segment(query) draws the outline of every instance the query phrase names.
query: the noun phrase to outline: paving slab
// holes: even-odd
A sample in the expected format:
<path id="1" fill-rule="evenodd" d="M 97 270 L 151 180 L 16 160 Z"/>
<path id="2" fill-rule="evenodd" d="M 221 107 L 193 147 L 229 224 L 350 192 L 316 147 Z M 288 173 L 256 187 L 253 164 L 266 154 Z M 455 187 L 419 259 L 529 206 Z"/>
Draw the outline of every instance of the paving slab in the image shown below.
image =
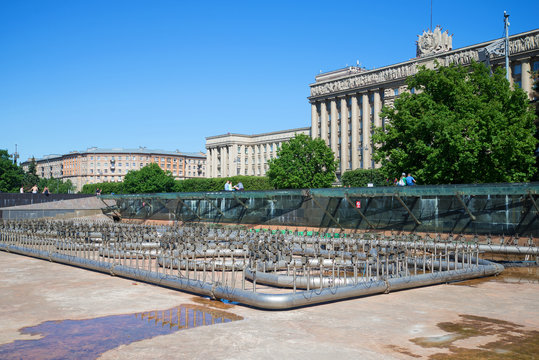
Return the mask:
<path id="1" fill-rule="evenodd" d="M 471 358 L 462 354 L 489 355 L 484 351 L 493 351 L 508 359 L 516 357 L 509 341 L 504 341 L 504 336 L 515 336 L 524 349 L 517 357 L 533 359 L 539 351 L 539 285 L 537 268 L 520 270 L 525 276 L 517 276 L 509 281 L 497 279 L 433 286 L 285 311 L 263 311 L 239 305 L 233 305 L 207 300 L 191 294 L 42 260 L 0 251 L 0 349 L 17 340 L 39 339 L 43 335 L 21 333 L 20 329 L 50 321 L 91 319 L 108 316 L 168 309 L 187 304 L 204 308 L 215 309 L 239 316 L 242 320 L 208 326 L 197 327 L 117 346 L 101 354 L 99 359 L 274 359 L 279 358 L 310 359 L 360 359 Z"/>

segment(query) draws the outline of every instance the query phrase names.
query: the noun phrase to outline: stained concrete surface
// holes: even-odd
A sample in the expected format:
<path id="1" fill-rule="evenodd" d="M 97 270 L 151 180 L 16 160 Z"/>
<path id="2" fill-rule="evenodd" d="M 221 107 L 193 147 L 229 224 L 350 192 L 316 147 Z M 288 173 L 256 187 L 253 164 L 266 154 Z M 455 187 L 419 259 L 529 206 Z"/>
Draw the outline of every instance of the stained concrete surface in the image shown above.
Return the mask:
<path id="1" fill-rule="evenodd" d="M 489 319 L 495 322 L 509 322 L 534 336 L 539 329 L 539 283 L 535 281 L 484 281 L 461 285 L 448 284 L 421 288 L 286 311 L 263 311 L 237 305 L 231 306 L 205 300 L 190 294 L 19 255 L 0 252 L 0 345 L 23 339 L 35 339 L 36 335 L 20 334 L 19 329 L 52 320 L 81 319 L 170 308 L 184 304 L 191 304 L 218 308 L 245 318 L 234 322 L 190 329 L 131 343 L 102 353 L 100 359 L 274 359 L 278 358 L 313 359 L 398 359 L 427 358 L 444 354 L 452 358 L 459 358 L 453 347 L 422 347 L 417 339 L 451 336 L 439 323 L 456 323 L 463 318 Z M 487 336 L 477 336 L 472 339 L 460 339 L 459 346 L 478 349 L 500 334 L 490 332 Z"/>

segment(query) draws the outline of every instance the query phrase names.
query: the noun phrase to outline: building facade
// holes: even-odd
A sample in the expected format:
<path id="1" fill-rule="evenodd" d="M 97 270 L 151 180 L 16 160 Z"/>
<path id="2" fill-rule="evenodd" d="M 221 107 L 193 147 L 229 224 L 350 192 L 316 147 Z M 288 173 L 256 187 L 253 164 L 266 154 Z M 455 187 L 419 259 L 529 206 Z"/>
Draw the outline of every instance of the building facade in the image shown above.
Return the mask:
<path id="1" fill-rule="evenodd" d="M 36 170 L 39 178 L 54 178 L 64 180 L 70 180 L 76 186 L 76 191 L 80 191 L 85 184 L 108 182 L 121 182 L 129 171 L 138 170 L 151 163 L 156 163 L 165 171 L 170 171 L 176 180 L 202 177 L 206 177 L 206 157 L 204 153 L 189 153 L 174 151 L 151 150 L 144 147 L 133 149 L 111 148 L 113 149 L 90 148 L 85 151 L 75 151 L 62 155 L 48 155 L 40 159 L 36 159 Z M 29 160 L 21 164 L 22 168 L 27 172 L 31 161 Z"/>
<path id="2" fill-rule="evenodd" d="M 428 68 L 433 68 L 436 61 L 445 66 L 453 63 L 467 65 L 473 61 L 485 60 L 485 55 L 481 56 L 481 50 L 495 42 L 494 40 L 453 50 L 451 36 L 437 27 L 434 31 L 424 32 L 417 41 L 417 57 L 408 61 L 370 70 L 353 66 L 321 74 L 315 77 L 315 83 L 310 85 L 311 122 L 311 137 L 323 139 L 334 152 L 340 164 L 338 177 L 346 171 L 360 168 L 368 169 L 377 167 L 372 158 L 373 150 L 372 135 L 374 128 L 384 127 L 386 121 L 379 115 L 383 106 L 392 106 L 396 98 L 404 92 L 415 90 L 406 88 L 405 82 L 406 78 L 417 73 L 418 67 L 424 65 Z M 531 101 L 537 94 L 532 91 L 533 82 L 530 71 L 539 71 L 539 29 L 509 36 L 509 72 L 510 80 L 513 85 L 522 87 L 528 94 Z M 487 54 L 492 67 L 505 66 L 504 55 Z"/>
<path id="3" fill-rule="evenodd" d="M 281 147 L 282 143 L 287 142 L 297 134 L 304 134 L 310 136 L 310 127 L 272 132 L 254 135 L 232 134 L 228 134 L 206 137 L 207 163 L 207 177 L 227 177 L 239 175 L 264 176 L 268 169 L 268 160 L 276 157 L 278 149 Z"/>

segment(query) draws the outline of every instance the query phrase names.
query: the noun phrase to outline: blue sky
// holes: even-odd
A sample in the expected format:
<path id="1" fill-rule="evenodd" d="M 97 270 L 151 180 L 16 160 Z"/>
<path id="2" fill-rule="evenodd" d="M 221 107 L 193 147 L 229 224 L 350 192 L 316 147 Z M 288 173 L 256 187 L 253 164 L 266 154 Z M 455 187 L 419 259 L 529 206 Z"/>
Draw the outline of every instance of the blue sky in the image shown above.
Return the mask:
<path id="1" fill-rule="evenodd" d="M 330 71 L 359 62 L 368 69 L 396 63 L 415 57 L 416 36 L 430 27 L 430 0 L 398 1 L 220 1 L 119 0 L 37 0 L 0 0 L 0 148 L 13 152 L 17 143 L 22 160 L 92 147 L 135 147 L 192 152 L 205 151 L 205 137 L 227 133 L 252 134 L 310 126 L 309 86 L 320 71 Z M 510 14 L 510 35 L 538 28 L 539 1 L 433 1 L 433 25 L 440 25 L 453 36 L 453 47 L 457 48 L 501 37 L 503 33 L 503 10 Z"/>

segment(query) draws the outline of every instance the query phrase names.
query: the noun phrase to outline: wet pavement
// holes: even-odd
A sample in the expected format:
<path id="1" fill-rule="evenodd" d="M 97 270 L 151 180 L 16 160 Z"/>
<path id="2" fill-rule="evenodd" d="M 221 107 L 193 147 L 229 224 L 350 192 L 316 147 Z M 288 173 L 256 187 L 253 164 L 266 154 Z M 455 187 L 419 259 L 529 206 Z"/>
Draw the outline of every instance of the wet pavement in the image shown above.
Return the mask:
<path id="1" fill-rule="evenodd" d="M 0 358 L 51 359 L 143 359 L 153 358 L 182 359 L 269 359 L 293 357 L 297 359 L 416 359 L 535 359 L 539 351 L 539 268 L 510 268 L 497 277 L 421 288 L 286 311 L 262 311 L 242 306 L 213 301 L 186 293 L 19 255 L 0 252 Z"/>

